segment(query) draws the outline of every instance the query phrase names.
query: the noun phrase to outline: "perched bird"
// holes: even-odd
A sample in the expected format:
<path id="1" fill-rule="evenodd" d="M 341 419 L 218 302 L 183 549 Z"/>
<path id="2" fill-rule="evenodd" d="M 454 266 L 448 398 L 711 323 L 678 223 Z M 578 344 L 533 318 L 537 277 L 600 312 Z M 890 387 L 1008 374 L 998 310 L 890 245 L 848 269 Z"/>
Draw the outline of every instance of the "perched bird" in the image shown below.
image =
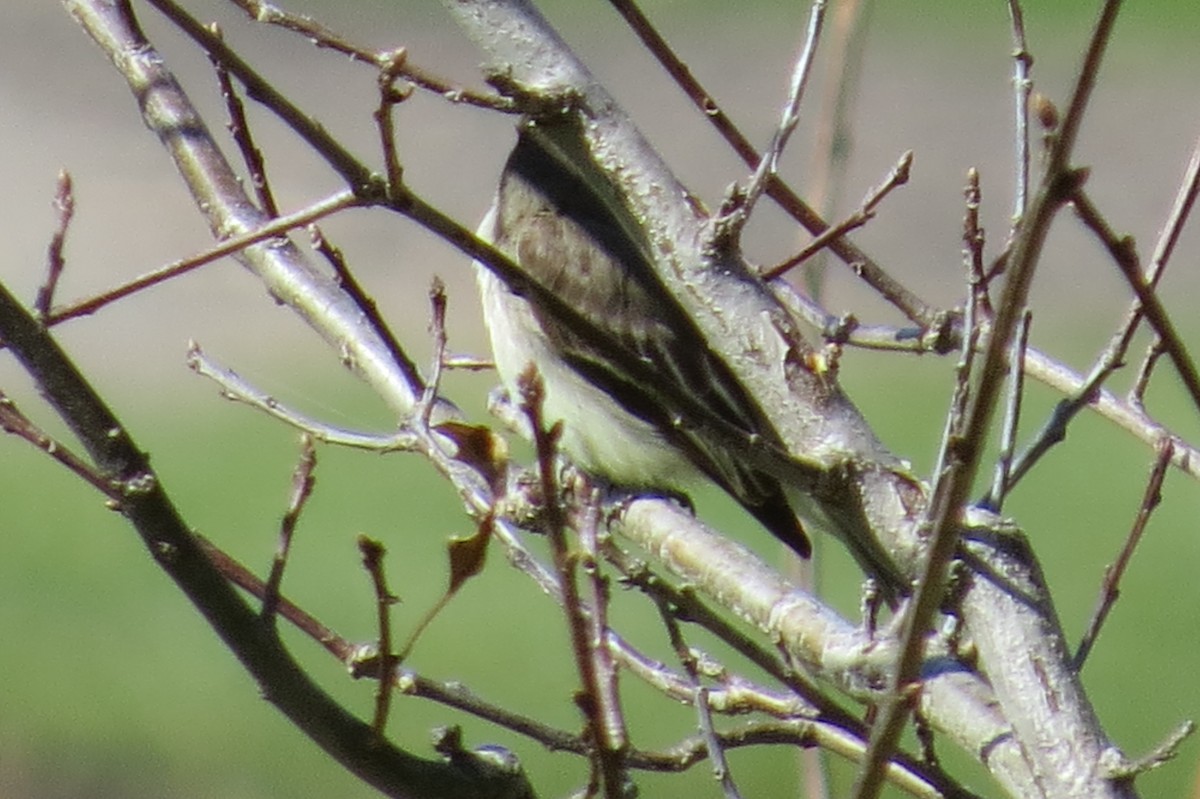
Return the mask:
<path id="1" fill-rule="evenodd" d="M 546 386 L 543 413 L 548 423 L 563 422 L 561 446 L 577 465 L 620 486 L 635 489 L 681 491 L 702 474 L 724 489 L 779 539 L 802 557 L 809 557 L 812 547 L 778 480 L 735 457 L 717 430 L 733 431 L 745 439 L 779 443 L 761 411 L 723 361 L 709 350 L 696 326 L 656 277 L 643 235 L 608 180 L 584 157 L 572 157 L 570 143 L 578 130 L 526 122 L 504 169 L 494 207 L 480 231 L 546 291 L 510 286 L 482 264 L 477 264 L 478 280 L 496 367 L 506 388 L 515 396 L 518 377 L 532 362 Z"/>

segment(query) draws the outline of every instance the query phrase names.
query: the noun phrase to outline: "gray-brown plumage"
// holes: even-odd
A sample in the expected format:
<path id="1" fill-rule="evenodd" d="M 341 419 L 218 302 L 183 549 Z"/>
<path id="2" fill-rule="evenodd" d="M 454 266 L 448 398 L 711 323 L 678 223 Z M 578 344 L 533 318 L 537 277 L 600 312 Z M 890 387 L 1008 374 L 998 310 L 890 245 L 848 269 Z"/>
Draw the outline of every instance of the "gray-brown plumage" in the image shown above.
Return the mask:
<path id="1" fill-rule="evenodd" d="M 713 432 L 717 428 L 776 444 L 776 438 L 760 411 L 722 360 L 709 351 L 696 327 L 656 278 L 640 230 L 604 177 L 583 157 L 569 157 L 558 145 L 562 140 L 531 124 L 524 127 L 505 168 L 487 235 L 529 275 L 578 316 L 566 319 L 557 304 L 539 300 L 535 292 L 516 293 L 482 265 L 478 272 L 497 369 L 511 392 L 519 375 L 531 361 L 541 373 L 546 389 L 544 413 L 549 421 L 563 420 L 563 448 L 581 466 L 625 487 L 681 490 L 697 472 L 716 482 L 752 513 L 769 531 L 805 558 L 812 548 L 776 477 L 746 467 Z"/>

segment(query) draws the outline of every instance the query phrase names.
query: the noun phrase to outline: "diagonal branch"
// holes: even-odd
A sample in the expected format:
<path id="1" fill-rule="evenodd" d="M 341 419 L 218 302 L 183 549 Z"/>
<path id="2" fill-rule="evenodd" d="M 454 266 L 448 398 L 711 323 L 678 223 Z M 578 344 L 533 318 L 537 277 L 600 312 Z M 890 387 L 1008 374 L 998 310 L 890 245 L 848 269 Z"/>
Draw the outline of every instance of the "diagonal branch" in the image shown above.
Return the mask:
<path id="1" fill-rule="evenodd" d="M 609 0 L 697 108 L 725 139 L 748 167 L 755 168 L 763 158 L 750 141 L 723 111 L 715 99 L 703 87 L 639 8 L 633 0 Z M 888 274 L 875 260 L 845 237 L 839 237 L 830 242 L 829 249 L 911 320 L 927 328 L 935 327 L 939 322 L 939 312 Z M 820 215 L 777 176 L 771 179 L 766 188 L 767 194 L 811 234 L 817 236 L 825 234 L 831 226 Z"/>
<path id="2" fill-rule="evenodd" d="M 1117 236 L 1085 192 L 1080 188 L 1072 198 L 1073 207 L 1086 226 L 1099 238 L 1135 295 L 1145 318 L 1162 341 L 1167 355 L 1171 358 L 1195 406 L 1200 410 L 1200 373 L 1190 355 L 1187 346 L 1178 333 L 1169 315 L 1140 265 L 1131 238 Z"/>
<path id="3" fill-rule="evenodd" d="M 123 12 L 125 5 L 93 0 L 63 0 L 67 9 L 110 59 L 139 102 L 144 122 L 160 139 L 214 233 L 220 239 L 251 233 L 273 223 L 246 196 L 237 175 L 221 152 L 206 125 L 152 44 L 144 37 L 134 21 Z M 236 257 L 259 278 L 273 297 L 293 308 L 331 347 L 352 370 L 363 378 L 392 408 L 403 414 L 412 410 L 424 387 L 397 369 L 391 352 L 373 330 L 353 300 L 340 290 L 335 281 L 312 264 L 289 242 L 274 239 L 241 250 Z M 456 416 L 458 412 L 443 400 L 439 400 L 439 415 Z M 198 35 L 211 40 L 211 34 L 197 23 Z M 358 166 L 349 169 L 353 176 L 362 177 Z"/>
<path id="4" fill-rule="evenodd" d="M 1070 166 L 1074 145 L 1120 5 L 1119 0 L 1106 1 L 1080 66 L 1065 119 L 1047 157 L 1046 170 L 1016 238 L 991 330 L 971 391 L 959 439 L 936 482 L 926 515 L 932 541 L 921 584 L 905 621 L 905 642 L 894 684 L 894 699 L 885 707 L 872 736 L 870 765 L 861 771 L 854 796 L 866 799 L 879 795 L 883 765 L 900 735 L 911 704 L 906 690 L 919 678 L 925 633 L 941 605 L 947 573 L 956 551 L 965 509 L 1007 371 L 1011 341 L 1024 314 L 1031 283 L 1051 224 L 1059 209 L 1070 200 L 1086 175 Z M 1094 773 L 1088 781 L 1079 773 L 1083 763 L 1095 763 L 1108 744 L 1082 688 L 1069 667 L 1062 634 L 1032 552 L 1022 552 L 1020 560 L 994 550 L 1000 574 L 1035 591 L 1039 600 L 1027 608 L 1015 606 L 1011 596 L 984 601 L 990 594 L 1002 594 L 1002 586 L 980 578 L 964 600 L 963 609 L 970 630 L 980 637 L 981 652 L 999 699 L 1028 753 L 1047 758 L 1046 768 L 1040 770 L 1051 796 L 1122 794 L 1125 790 Z M 1006 650 L 1003 641 L 1044 642 L 1048 662 L 1039 663 L 1062 695 L 1050 698 L 1026 682 L 1032 664 Z M 1068 740 L 1040 748 L 1034 744 L 1047 738 L 1047 727 L 1037 721 L 1039 711 L 1049 712 L 1059 724 L 1066 725 Z M 998 623 L 1030 625 L 1017 639 L 998 635 Z"/>
<path id="5" fill-rule="evenodd" d="M 391 797 L 451 797 L 484 796 L 493 783 L 449 764 L 424 760 L 378 740 L 370 728 L 340 706 L 311 680 L 282 645 L 272 625 L 263 621 L 216 570 L 174 506 L 157 474 L 122 424 L 40 324 L 0 284 L 0 335 L 41 389 L 46 398 L 81 441 L 102 473 L 121 488 L 120 511 L 136 529 L 156 564 L 169 575 L 254 678 L 263 696 L 277 706 L 294 724 L 349 771 Z"/>

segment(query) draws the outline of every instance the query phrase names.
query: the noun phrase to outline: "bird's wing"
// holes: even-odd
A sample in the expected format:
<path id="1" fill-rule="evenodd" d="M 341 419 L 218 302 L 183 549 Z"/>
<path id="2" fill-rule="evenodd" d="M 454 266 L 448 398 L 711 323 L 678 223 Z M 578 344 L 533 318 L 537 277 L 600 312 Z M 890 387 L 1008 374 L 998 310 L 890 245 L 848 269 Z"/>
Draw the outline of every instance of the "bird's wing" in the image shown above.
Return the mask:
<path id="1" fill-rule="evenodd" d="M 775 477 L 747 467 L 713 432 L 720 429 L 778 445 L 778 439 L 753 401 L 723 361 L 711 352 L 695 325 L 657 280 L 638 228 L 605 179 L 588 172 L 587 158 L 565 158 L 535 127 L 525 127 L 505 168 L 497 204 L 497 246 L 514 257 L 526 274 L 575 311 L 592 331 L 581 331 L 580 319 L 565 320 L 534 297 L 527 297 L 549 342 L 575 370 L 615 399 L 627 411 L 661 430 L 697 467 L 737 499 L 780 539 L 807 557 L 810 546 Z"/>

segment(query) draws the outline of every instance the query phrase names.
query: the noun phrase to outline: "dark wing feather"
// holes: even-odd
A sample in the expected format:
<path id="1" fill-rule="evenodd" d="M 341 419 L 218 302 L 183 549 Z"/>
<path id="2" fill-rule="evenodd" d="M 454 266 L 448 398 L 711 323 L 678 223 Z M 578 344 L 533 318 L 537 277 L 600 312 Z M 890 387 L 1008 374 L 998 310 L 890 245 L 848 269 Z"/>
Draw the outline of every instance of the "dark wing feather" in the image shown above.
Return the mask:
<path id="1" fill-rule="evenodd" d="M 693 418 L 702 413 L 717 423 L 778 443 L 759 410 L 724 363 L 708 350 L 697 328 L 656 279 L 638 229 L 605 180 L 596 174 L 585 175 L 587 158 L 567 159 L 546 143 L 537 129 L 525 128 L 506 166 L 498 198 L 497 246 L 513 255 L 526 273 L 596 329 L 608 332 L 607 341 L 579 333 L 578 324 L 566 322 L 534 299 L 530 303 L 548 339 L 572 367 L 611 396 L 627 411 L 659 429 L 701 470 L 743 504 L 771 532 L 806 558 L 811 547 L 776 478 L 750 469 L 704 434 L 709 420 Z"/>

